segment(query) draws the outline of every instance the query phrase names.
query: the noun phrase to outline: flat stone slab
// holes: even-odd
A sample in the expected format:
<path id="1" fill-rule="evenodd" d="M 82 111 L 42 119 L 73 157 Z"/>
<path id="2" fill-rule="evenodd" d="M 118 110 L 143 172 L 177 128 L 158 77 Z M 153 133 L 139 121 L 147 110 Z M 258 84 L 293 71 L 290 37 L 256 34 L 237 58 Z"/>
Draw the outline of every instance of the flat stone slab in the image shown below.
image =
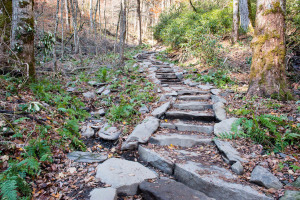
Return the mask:
<path id="1" fill-rule="evenodd" d="M 99 165 L 98 164 L 96 178 L 102 182 L 110 185 L 117 190 L 117 193 L 124 193 L 128 195 L 134 195 L 137 193 L 138 185 L 145 180 L 149 179 L 153 179 L 157 178 L 157 174 L 145 167 L 139 163 L 116 158 L 112 158 Z"/>
<path id="2" fill-rule="evenodd" d="M 180 122 L 176 123 L 162 123 L 161 122 L 160 127 L 164 128 L 175 129 L 181 131 L 185 131 L 196 132 L 210 134 L 213 132 L 213 126 L 197 125 L 191 124 L 187 124 Z"/>
<path id="3" fill-rule="evenodd" d="M 154 117 L 148 117 L 140 124 L 136 126 L 132 133 L 128 136 L 127 140 L 122 144 L 121 150 L 130 150 L 134 149 L 138 147 L 138 143 L 146 143 L 154 132 L 158 129 L 159 125 L 159 119 L 158 119 Z"/>
<path id="4" fill-rule="evenodd" d="M 276 177 L 270 172 L 265 168 L 261 166 L 256 166 L 252 172 L 250 181 L 264 187 L 269 188 L 281 189 L 283 186 L 282 184 L 277 177 Z"/>
<path id="5" fill-rule="evenodd" d="M 223 134 L 232 134 L 232 126 L 235 121 L 239 119 L 237 118 L 230 118 L 228 119 L 227 119 L 215 124 L 214 127 L 214 134 L 217 136 L 219 136 Z"/>
<path id="6" fill-rule="evenodd" d="M 88 152 L 75 151 L 68 154 L 67 153 L 67 157 L 71 160 L 74 160 L 76 162 L 82 162 L 89 163 L 102 162 L 106 160 L 107 159 L 107 155 L 103 154 Z"/>
<path id="7" fill-rule="evenodd" d="M 215 116 L 212 114 L 203 112 L 187 111 L 188 112 L 180 111 L 169 111 L 165 113 L 166 118 L 171 119 L 180 119 L 195 120 L 212 121 L 216 120 L 215 119 Z"/>
<path id="8" fill-rule="evenodd" d="M 183 147 L 192 147 L 201 144 L 208 144 L 212 142 L 213 141 L 209 138 L 204 138 L 197 135 L 188 135 L 172 134 L 169 134 L 165 135 L 156 135 L 150 138 L 149 142 L 156 145 L 165 146 L 171 145 Z"/>
<path id="9" fill-rule="evenodd" d="M 231 164 L 231 165 L 238 161 L 242 163 L 248 161 L 246 161 L 240 157 L 239 152 L 237 152 L 237 150 L 231 146 L 232 145 L 228 142 L 215 139 L 214 142 L 222 155 L 225 162 Z"/>
<path id="10" fill-rule="evenodd" d="M 216 95 L 211 95 L 212 102 L 215 103 L 222 102 L 223 103 L 227 103 L 227 101 L 223 98 Z"/>
<path id="11" fill-rule="evenodd" d="M 114 188 L 110 188 L 110 187 L 108 188 L 101 188 L 93 189 L 90 193 L 90 200 L 117 200 L 117 190 Z"/>
<path id="12" fill-rule="evenodd" d="M 208 85 L 198 85 L 197 87 L 204 90 L 210 90 L 210 89 L 214 88 L 214 86 Z"/>
<path id="13" fill-rule="evenodd" d="M 159 107 L 154 110 L 151 114 L 155 117 L 159 118 L 163 115 L 164 115 L 166 111 L 170 108 L 171 102 L 166 102 L 168 103 L 165 103 Z"/>
<path id="14" fill-rule="evenodd" d="M 88 99 L 96 98 L 96 93 L 91 91 L 83 93 L 83 96 Z"/>
<path id="15" fill-rule="evenodd" d="M 177 79 L 177 76 L 173 73 L 167 73 L 163 74 L 160 74 L 155 76 L 159 79 L 169 79 L 167 78 L 173 79 Z"/>
<path id="16" fill-rule="evenodd" d="M 121 133 L 122 132 L 115 127 L 110 126 L 109 124 L 105 124 L 99 131 L 98 133 L 99 137 L 105 140 L 117 140 L 119 137 Z"/>
<path id="17" fill-rule="evenodd" d="M 203 193 L 212 198 L 220 200 L 226 199 L 235 200 L 270 200 L 274 199 L 266 196 L 253 189 L 249 186 L 247 186 L 240 184 L 232 183 L 236 178 L 227 170 L 216 166 L 212 166 L 206 167 L 199 163 L 189 161 L 184 164 L 175 164 L 174 177 L 179 181 L 190 187 Z M 224 181 L 232 179 L 232 182 Z"/>
<path id="18" fill-rule="evenodd" d="M 215 114 L 216 120 L 221 121 L 225 120 L 226 118 L 226 113 L 225 106 L 222 102 L 218 102 L 218 103 L 213 104 L 213 110 Z"/>
<path id="19" fill-rule="evenodd" d="M 178 93 L 178 95 L 189 95 L 202 94 L 206 94 L 210 93 L 210 91 L 206 91 L 196 90 L 181 90 L 177 91 Z"/>
<path id="20" fill-rule="evenodd" d="M 299 200 L 300 198 L 300 191 L 298 191 L 286 190 L 284 196 L 281 197 L 280 200 Z"/>
<path id="21" fill-rule="evenodd" d="M 211 93 L 215 95 L 217 95 L 222 91 L 219 89 L 211 89 Z"/>
<path id="22" fill-rule="evenodd" d="M 160 179 L 159 179 L 154 182 L 149 182 L 145 181 L 143 182 L 139 185 L 139 189 L 142 191 L 142 195 L 143 199 L 148 200 L 215 200 L 212 198 L 208 198 L 205 194 L 200 192 L 196 190 L 194 190 L 181 183 L 171 179 L 164 178 Z"/>
<path id="23" fill-rule="evenodd" d="M 161 156 L 161 155 L 150 149 L 148 149 L 140 145 L 139 146 L 138 151 L 140 160 L 141 160 L 148 163 L 154 167 L 164 172 L 164 173 L 172 175 L 173 174 L 174 164 L 171 160 L 168 159 Z"/>
<path id="24" fill-rule="evenodd" d="M 195 100 L 209 100 L 211 97 L 211 95 L 201 95 L 197 96 L 193 95 L 188 95 L 184 96 L 178 96 L 178 100 L 183 100 L 188 101 L 192 100 L 190 101 Z"/>
<path id="25" fill-rule="evenodd" d="M 186 103 L 174 104 L 173 103 L 173 108 L 174 108 L 182 110 L 188 110 L 201 111 L 209 109 L 212 109 L 212 105 L 202 102 L 184 102 Z"/>

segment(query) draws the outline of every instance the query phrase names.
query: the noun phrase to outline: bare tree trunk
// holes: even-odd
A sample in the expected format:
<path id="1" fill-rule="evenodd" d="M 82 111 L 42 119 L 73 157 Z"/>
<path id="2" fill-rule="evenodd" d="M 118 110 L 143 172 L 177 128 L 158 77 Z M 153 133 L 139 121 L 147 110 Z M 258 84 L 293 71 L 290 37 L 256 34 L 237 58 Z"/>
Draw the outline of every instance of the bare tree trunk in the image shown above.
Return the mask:
<path id="1" fill-rule="evenodd" d="M 90 31 L 94 30 L 93 29 L 93 0 L 90 0 L 90 5 L 89 3 L 90 9 Z"/>
<path id="2" fill-rule="evenodd" d="M 120 29 L 120 62 L 120 66 L 124 64 L 124 50 L 125 46 L 126 32 L 126 0 L 122 0 L 121 5 L 121 12 L 122 10 L 121 14 Z"/>
<path id="3" fill-rule="evenodd" d="M 26 67 L 27 74 L 31 79 L 35 80 L 35 68 L 34 45 L 34 17 L 33 4 L 34 6 L 33 0 L 12 0 L 13 9 L 12 22 L 11 41 L 11 45 L 12 49 L 16 51 L 18 56 Z"/>
<path id="4" fill-rule="evenodd" d="M 102 37 L 102 31 L 101 18 L 101 1 L 99 1 L 99 27 L 100 41 Z"/>
<path id="5" fill-rule="evenodd" d="M 240 22 L 241 28 L 245 31 L 247 31 L 250 24 L 248 5 L 248 0 L 239 0 L 239 8 L 240 18 Z"/>
<path id="6" fill-rule="evenodd" d="M 253 41 L 252 40 L 253 55 L 248 93 L 249 96 L 257 95 L 281 99 L 290 99 L 291 95 L 287 87 L 285 71 L 285 57 L 286 53 L 285 42 L 285 34 L 284 29 L 285 25 L 284 12 L 284 0 L 258 0 L 257 3 L 255 34 Z"/>
<path id="7" fill-rule="evenodd" d="M 116 46 L 118 41 L 118 37 L 119 27 L 121 15 L 122 9 L 122 5 L 119 7 L 121 7 L 118 18 L 117 26 L 116 31 L 115 41 L 114 48 L 114 53 L 116 53 Z"/>
<path id="8" fill-rule="evenodd" d="M 239 0 L 233 0 L 233 23 L 232 38 L 232 42 L 235 43 L 238 41 L 239 36 L 238 32 L 239 26 L 239 19 L 238 15 L 239 11 Z"/>
<path id="9" fill-rule="evenodd" d="M 3 69 L 7 67 L 8 65 L 8 60 L 6 54 L 7 54 L 6 50 L 7 51 L 10 44 L 10 41 L 9 41 L 11 33 L 11 23 L 12 17 L 11 19 L 12 13 L 12 1 L 10 0 L 0 0 L 0 21 L 1 19 L 0 28 L 0 69 Z M 3 43 L 7 44 L 7 48 L 4 44 L 1 43 Z"/>
<path id="10" fill-rule="evenodd" d="M 79 50 L 79 45 L 78 32 L 77 17 L 78 11 L 78 7 L 77 0 L 71 0 L 71 6 L 73 22 L 74 36 L 74 42 L 75 50 L 75 54 L 77 54 Z"/>
<path id="11" fill-rule="evenodd" d="M 57 63 L 56 48 L 56 35 L 58 27 L 59 19 L 58 15 L 59 11 L 59 8 L 60 0 L 57 0 L 56 15 L 55 14 L 56 23 L 55 21 L 54 37 L 55 41 L 53 47 L 53 60 L 54 72 L 56 73 L 58 72 Z"/>
<path id="12" fill-rule="evenodd" d="M 61 56 L 63 59 L 64 55 L 64 18 L 63 20 L 64 12 L 64 1 L 66 0 L 61 0 L 61 32 L 62 30 L 61 37 L 62 37 L 61 40 L 62 40 L 61 45 Z"/>
<path id="13" fill-rule="evenodd" d="M 139 45 L 143 44 L 142 43 L 142 30 L 141 15 L 141 8 L 140 4 L 141 4 L 140 0 L 137 0 L 137 10 L 138 16 L 139 20 L 138 18 L 139 24 Z"/>

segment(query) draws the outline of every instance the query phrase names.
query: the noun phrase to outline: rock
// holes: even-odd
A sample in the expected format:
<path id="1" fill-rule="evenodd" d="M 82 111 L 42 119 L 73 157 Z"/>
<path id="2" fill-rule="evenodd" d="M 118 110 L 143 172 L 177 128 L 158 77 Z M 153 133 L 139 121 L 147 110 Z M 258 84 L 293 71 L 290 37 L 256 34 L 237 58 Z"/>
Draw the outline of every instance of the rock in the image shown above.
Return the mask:
<path id="1" fill-rule="evenodd" d="M 83 96 L 88 99 L 91 99 L 96 97 L 96 93 L 94 92 L 88 91 L 90 92 L 83 93 Z"/>
<path id="2" fill-rule="evenodd" d="M 93 124 L 92 123 L 88 123 L 88 124 L 83 126 L 81 129 L 81 135 L 85 137 L 90 137 L 94 136 L 95 132 L 93 128 L 92 129 Z"/>
<path id="3" fill-rule="evenodd" d="M 192 147 L 201 144 L 208 144 L 212 142 L 213 141 L 209 138 L 202 138 L 201 136 L 195 135 L 184 135 L 172 133 L 171 134 L 163 135 L 156 135 L 150 138 L 149 142 L 153 144 L 159 145 L 162 146 L 167 146 L 171 145 L 183 147 Z"/>
<path id="4" fill-rule="evenodd" d="M 88 84 L 93 86 L 97 84 L 97 82 L 95 81 L 89 81 Z"/>
<path id="5" fill-rule="evenodd" d="M 187 79 L 183 81 L 184 84 L 188 85 L 193 82 L 192 81 L 191 79 Z"/>
<path id="6" fill-rule="evenodd" d="M 149 182 L 145 181 L 140 184 L 139 188 L 142 192 L 143 199 L 148 200 L 213 200 L 213 198 L 208 198 L 205 194 L 200 192 L 196 190 L 194 190 L 179 182 L 166 178 L 162 178 L 160 179 L 159 179 L 154 182 Z"/>
<path id="7" fill-rule="evenodd" d="M 110 188 L 110 187 L 108 188 L 101 188 L 93 189 L 90 193 L 90 200 L 117 200 L 117 190 L 114 188 Z"/>
<path id="8" fill-rule="evenodd" d="M 145 106 L 142 106 L 139 110 L 140 113 L 144 114 L 149 112 L 149 108 L 148 110 L 147 106 L 143 105 Z"/>
<path id="9" fill-rule="evenodd" d="M 111 92 L 111 90 L 107 89 L 103 91 L 102 94 L 103 95 L 109 95 Z"/>
<path id="10" fill-rule="evenodd" d="M 137 193 L 138 185 L 145 180 L 149 179 L 153 179 L 157 178 L 157 174 L 145 167 L 139 163 L 131 161 L 129 161 L 122 159 L 112 158 L 97 166 L 97 170 L 96 179 L 98 179 L 102 182 L 110 185 L 114 188 L 117 189 L 117 193 L 123 193 L 127 195 L 134 195 Z"/>
<path id="11" fill-rule="evenodd" d="M 223 103 L 227 103 L 227 101 L 223 98 L 215 95 L 211 95 L 212 102 L 215 103 L 222 102 Z"/>
<path id="12" fill-rule="evenodd" d="M 269 188 L 281 189 L 283 187 L 282 183 L 277 179 L 279 178 L 276 177 L 265 168 L 261 166 L 256 166 L 252 172 L 250 181 L 264 187 Z"/>
<path id="13" fill-rule="evenodd" d="M 183 78 L 183 73 L 181 72 L 176 72 L 175 74 L 178 79 L 182 80 Z"/>
<path id="14" fill-rule="evenodd" d="M 202 110 L 212 109 L 212 105 L 208 104 L 204 102 L 186 102 L 184 103 L 174 104 L 173 107 L 177 109 L 183 110 L 204 111 Z"/>
<path id="15" fill-rule="evenodd" d="M 119 131 L 116 127 L 112 127 L 108 124 L 105 124 L 100 130 L 98 133 L 99 137 L 105 140 L 117 140 L 119 137 L 121 133 L 121 131 Z"/>
<path id="16" fill-rule="evenodd" d="M 173 173 L 174 163 L 170 160 L 161 156 L 157 153 L 152 150 L 146 148 L 139 145 L 138 151 L 139 155 L 139 157 L 142 161 L 146 162 L 167 174 L 168 174 L 172 175 Z"/>
<path id="17" fill-rule="evenodd" d="M 220 89 L 211 89 L 211 93 L 214 95 L 218 95 L 221 91 Z"/>
<path id="18" fill-rule="evenodd" d="M 204 90 L 210 90 L 210 89 L 214 88 L 214 86 L 208 85 L 198 85 L 197 87 Z"/>
<path id="19" fill-rule="evenodd" d="M 100 117 L 104 116 L 106 112 L 105 111 L 104 109 L 99 109 L 99 110 L 91 112 L 90 114 L 95 117 Z"/>
<path id="20" fill-rule="evenodd" d="M 107 87 L 104 86 L 100 88 L 95 92 L 98 94 L 102 94 L 102 93 L 105 89 Z"/>
<path id="21" fill-rule="evenodd" d="M 211 95 L 203 95 L 197 96 L 191 95 L 188 95 L 184 96 L 179 96 L 178 99 L 181 100 L 189 101 L 190 100 L 209 100 L 211 97 Z"/>
<path id="22" fill-rule="evenodd" d="M 213 108 L 215 115 L 215 116 L 218 121 L 222 121 L 226 119 L 226 113 L 225 106 L 222 102 L 218 102 L 218 103 L 213 104 Z"/>
<path id="23" fill-rule="evenodd" d="M 235 183 L 235 177 L 227 170 L 216 166 L 212 166 L 206 167 L 199 163 L 189 161 L 183 164 L 175 164 L 174 175 L 177 180 L 183 183 L 191 188 L 199 191 L 204 193 L 208 196 L 220 200 L 226 199 L 235 200 L 271 200 L 273 199 L 261 194 L 257 191 L 248 186 L 243 185 Z M 231 182 L 224 181 L 226 180 L 231 180 Z"/>
<path id="24" fill-rule="evenodd" d="M 292 184 L 292 186 L 299 188 L 300 188 L 300 178 L 299 176 L 296 180 L 296 182 L 295 180 Z"/>
<path id="25" fill-rule="evenodd" d="M 242 159 L 236 149 L 232 147 L 230 143 L 228 142 L 215 139 L 214 142 L 216 145 L 218 149 L 222 155 L 225 162 L 231 164 L 231 165 L 239 161 L 240 162 L 247 162 L 243 159 Z"/>
<path id="26" fill-rule="evenodd" d="M 239 175 L 242 175 L 244 173 L 244 169 L 242 165 L 238 160 L 237 162 L 232 165 L 231 168 L 233 172 Z"/>
<path id="27" fill-rule="evenodd" d="M 219 136 L 223 134 L 232 134 L 232 124 L 237 120 L 239 119 L 235 118 L 230 118 L 228 119 L 227 119 L 215 124 L 214 127 L 214 134 L 217 136 Z"/>
<path id="28" fill-rule="evenodd" d="M 199 85 L 200 84 L 195 82 L 191 82 L 188 84 L 190 87 L 194 87 Z"/>
<path id="29" fill-rule="evenodd" d="M 280 200 L 299 200 L 300 198 L 300 191 L 296 191 L 286 190 L 284 196 L 281 197 Z"/>
<path id="30" fill-rule="evenodd" d="M 71 160 L 74 160 L 76 162 L 84 162 L 88 163 L 101 162 L 105 161 L 107 159 L 107 155 L 97 153 L 85 152 L 77 151 L 75 151 L 70 153 L 66 156 Z"/>
<path id="31" fill-rule="evenodd" d="M 164 115 L 166 111 L 170 108 L 171 103 L 170 102 L 166 102 L 168 103 L 165 103 L 159 107 L 154 110 L 151 114 L 155 117 L 159 118 L 163 115 Z"/>
<path id="32" fill-rule="evenodd" d="M 179 123 L 161 123 L 160 127 L 164 128 L 175 129 L 179 131 L 185 131 L 194 132 L 210 134 L 213 132 L 213 126 L 199 125 L 190 124 L 186 124 L 182 122 L 177 122 Z"/>
<path id="33" fill-rule="evenodd" d="M 179 94 L 175 91 L 173 91 L 169 93 L 165 93 L 164 96 L 169 97 L 175 97 Z"/>
<path id="34" fill-rule="evenodd" d="M 68 92 L 75 92 L 76 90 L 77 89 L 73 87 L 69 87 L 65 90 Z"/>
<path id="35" fill-rule="evenodd" d="M 194 95 L 203 94 L 207 94 L 210 92 L 208 91 L 194 90 L 180 90 L 176 92 L 179 94 L 177 95 Z"/>
<path id="36" fill-rule="evenodd" d="M 161 102 L 163 102 L 167 100 L 167 97 L 164 95 L 161 95 L 159 101 L 158 100 L 159 104 Z"/>
<path id="37" fill-rule="evenodd" d="M 132 133 L 130 134 L 125 142 L 123 142 L 121 150 L 131 150 L 136 148 L 139 142 L 140 143 L 146 143 L 154 132 L 158 129 L 159 125 L 159 119 L 158 119 L 154 117 L 148 117 L 140 124 L 136 126 Z"/>
<path id="38" fill-rule="evenodd" d="M 204 112 L 188 111 L 169 111 L 165 113 L 167 119 L 178 119 L 195 120 L 212 121 L 216 120 L 215 119 L 215 116 L 212 114 Z"/>

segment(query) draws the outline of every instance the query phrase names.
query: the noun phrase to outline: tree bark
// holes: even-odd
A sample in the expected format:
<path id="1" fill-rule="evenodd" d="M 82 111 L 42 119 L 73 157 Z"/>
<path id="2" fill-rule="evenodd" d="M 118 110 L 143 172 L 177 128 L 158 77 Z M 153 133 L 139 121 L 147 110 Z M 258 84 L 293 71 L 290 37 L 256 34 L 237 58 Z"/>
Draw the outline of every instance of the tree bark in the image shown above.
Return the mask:
<path id="1" fill-rule="evenodd" d="M 122 12 L 121 13 L 120 30 L 120 62 L 120 66 L 124 64 L 124 50 L 125 46 L 126 32 L 126 0 L 122 0 L 121 4 L 121 8 Z"/>
<path id="2" fill-rule="evenodd" d="M 90 8 L 90 31 L 94 30 L 93 29 L 93 0 L 90 0 L 90 6 L 89 4 Z"/>
<path id="3" fill-rule="evenodd" d="M 34 45 L 34 16 L 33 7 L 34 3 L 33 0 L 12 0 L 13 9 L 12 22 L 11 41 L 11 45 L 12 49 L 16 51 L 18 57 L 26 68 L 27 74 L 31 79 L 35 80 L 35 68 Z"/>
<path id="4" fill-rule="evenodd" d="M 247 31 L 250 24 L 249 14 L 248 1 L 249 0 L 239 0 L 239 8 L 240 18 L 240 22 L 241 28 L 245 31 Z"/>
<path id="5" fill-rule="evenodd" d="M 8 47 L 10 44 L 11 23 L 12 9 L 12 1 L 10 0 L 0 0 L 0 21 L 1 19 L 0 26 L 0 50 L 0 69 L 7 67 L 8 63 L 7 55 L 8 55 L 7 49 L 3 43 L 6 43 Z"/>
<path id="6" fill-rule="evenodd" d="M 62 38 L 60 39 L 62 40 L 61 45 L 61 56 L 63 59 L 64 55 L 64 18 L 63 20 L 64 12 L 64 1 L 66 0 L 61 0 L 61 32 L 62 30 L 61 35 Z"/>
<path id="7" fill-rule="evenodd" d="M 284 12 L 284 0 L 257 0 L 257 7 L 255 33 L 254 38 L 251 45 L 253 50 L 253 56 L 251 68 L 250 81 L 248 92 L 249 97 L 255 95 L 276 98 L 283 100 L 292 98 L 287 86 L 285 71 L 285 57 L 286 53 L 285 40 L 285 33 L 284 29 L 285 25 Z"/>
<path id="8" fill-rule="evenodd" d="M 57 0 L 57 5 L 56 10 L 55 21 L 56 19 L 55 23 L 55 27 L 53 35 L 54 37 L 55 43 L 54 41 L 53 50 L 53 67 L 54 65 L 53 69 L 55 73 L 58 72 L 57 63 L 56 48 L 56 36 L 58 25 L 59 19 L 58 15 L 59 11 L 59 8 L 60 0 Z"/>
<path id="9" fill-rule="evenodd" d="M 141 15 L 141 8 L 140 4 L 141 4 L 140 0 L 137 0 L 137 11 L 138 15 L 139 29 L 139 45 L 143 44 L 142 43 L 142 30 Z"/>
<path id="10" fill-rule="evenodd" d="M 238 33 L 239 25 L 239 19 L 238 15 L 239 11 L 239 0 L 233 0 L 233 23 L 232 38 L 232 42 L 235 43 L 237 42 L 239 37 Z"/>

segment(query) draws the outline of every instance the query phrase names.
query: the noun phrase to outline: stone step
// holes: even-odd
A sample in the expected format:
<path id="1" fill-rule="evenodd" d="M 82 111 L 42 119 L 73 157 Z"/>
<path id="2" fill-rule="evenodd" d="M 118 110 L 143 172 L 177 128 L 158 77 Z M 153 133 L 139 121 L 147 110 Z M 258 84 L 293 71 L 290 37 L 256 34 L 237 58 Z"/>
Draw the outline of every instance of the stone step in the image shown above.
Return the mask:
<path id="1" fill-rule="evenodd" d="M 178 100 L 183 100 L 187 101 L 194 100 L 209 100 L 211 97 L 211 95 L 201 95 L 197 96 L 193 95 L 188 95 L 186 96 L 180 96 L 179 95 Z"/>
<path id="2" fill-rule="evenodd" d="M 180 131 L 198 132 L 199 133 L 212 134 L 214 129 L 214 127 L 212 126 L 199 125 L 189 124 L 181 123 L 183 122 L 179 122 L 177 123 L 172 124 L 170 123 L 161 123 L 160 126 L 161 128 L 165 128 L 174 129 Z"/>
<path id="3" fill-rule="evenodd" d="M 212 139 L 208 138 L 204 138 L 200 136 L 196 135 L 185 135 L 170 133 L 171 134 L 163 135 L 156 135 L 150 138 L 149 142 L 152 144 L 158 145 L 161 146 L 168 146 L 172 144 L 172 145 L 182 147 L 187 147 L 187 148 L 202 144 L 208 144 L 212 143 Z"/>
<path id="4" fill-rule="evenodd" d="M 174 79 L 158 79 L 162 82 L 168 82 L 166 83 L 173 82 L 180 82 L 180 80 L 176 78 Z"/>
<path id="5" fill-rule="evenodd" d="M 210 104 L 208 104 L 204 102 L 184 102 L 186 103 L 181 103 L 173 104 L 173 108 L 174 108 L 182 110 L 190 110 L 201 111 L 205 110 L 212 109 L 213 106 Z"/>
<path id="6" fill-rule="evenodd" d="M 179 95 L 191 95 L 204 94 L 208 94 L 211 92 L 209 91 L 195 90 L 179 90 L 177 91 Z"/>
<path id="7" fill-rule="evenodd" d="M 174 74 L 174 70 L 171 68 L 160 68 L 155 72 L 160 73 L 168 73 L 173 72 Z"/>
<path id="8" fill-rule="evenodd" d="M 168 78 L 173 79 L 177 79 L 176 75 L 173 73 L 164 73 L 166 74 L 157 75 L 155 76 L 159 79 L 163 79 Z"/>
<path id="9" fill-rule="evenodd" d="M 195 120 L 212 121 L 216 120 L 214 114 L 201 112 L 191 111 L 186 112 L 182 111 L 169 111 L 165 113 L 166 118 L 169 119 L 178 119 Z"/>

